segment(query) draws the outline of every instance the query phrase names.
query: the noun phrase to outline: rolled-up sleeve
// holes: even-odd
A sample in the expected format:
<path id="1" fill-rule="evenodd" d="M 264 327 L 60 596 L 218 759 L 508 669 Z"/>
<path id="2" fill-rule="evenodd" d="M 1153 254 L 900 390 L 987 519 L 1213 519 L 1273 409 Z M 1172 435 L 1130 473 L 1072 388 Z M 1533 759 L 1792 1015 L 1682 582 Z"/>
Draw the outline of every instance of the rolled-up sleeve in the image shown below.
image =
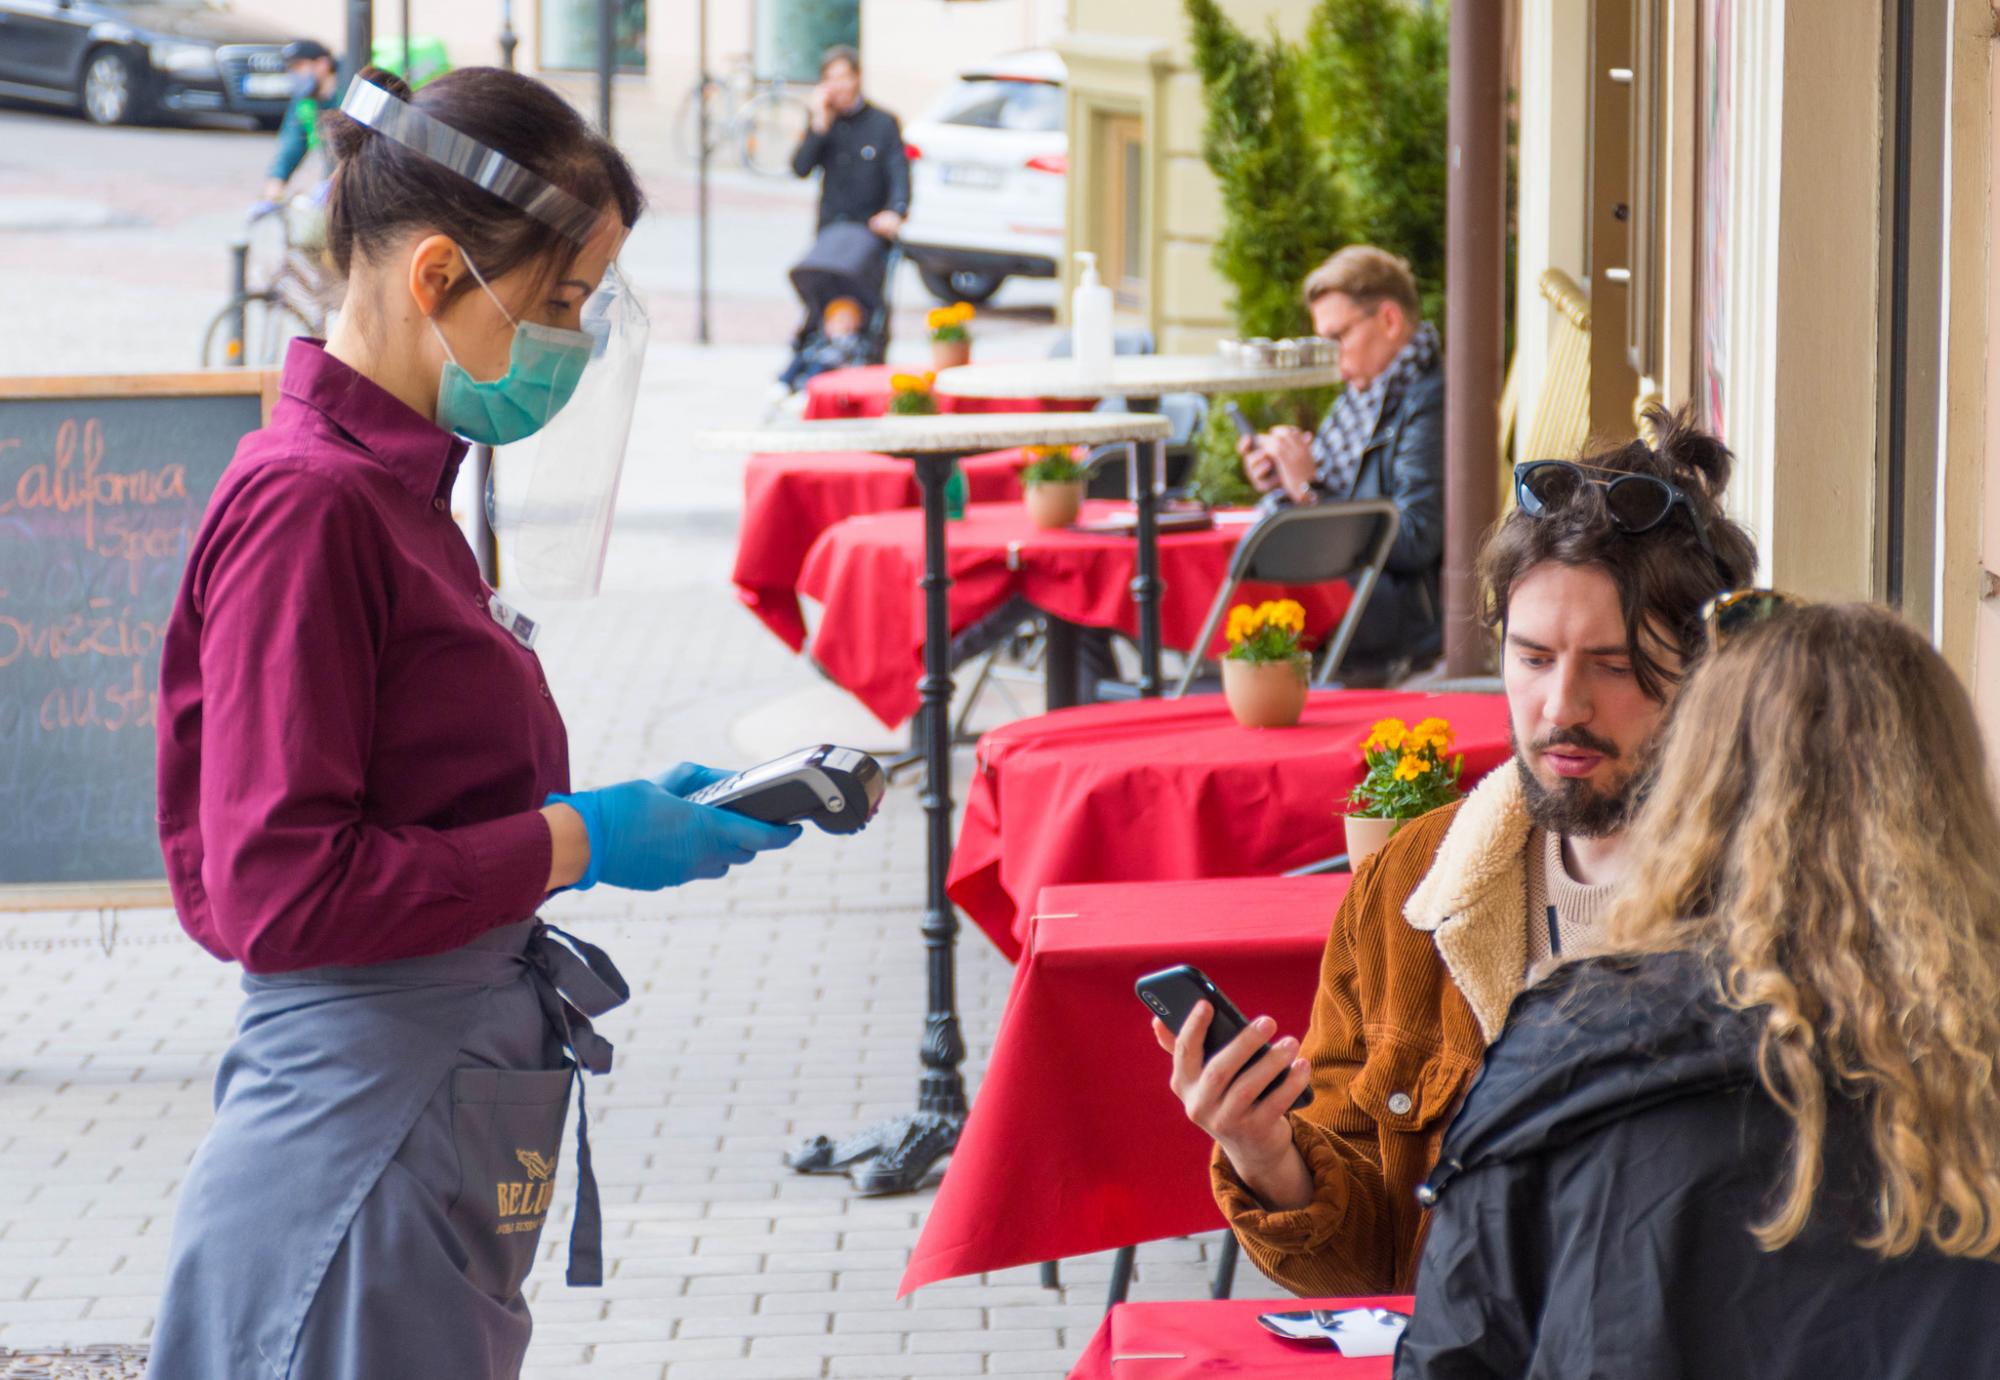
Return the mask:
<path id="1" fill-rule="evenodd" d="M 273 464 L 232 493 L 191 576 L 199 626 L 204 726 L 199 791 L 203 855 L 201 878 L 217 929 L 251 972 L 277 972 L 324 964 L 376 962 L 455 949 L 497 924 L 530 915 L 544 897 L 552 846 L 546 822 L 532 811 L 454 828 L 396 827 L 371 819 L 365 783 L 375 725 L 377 676 L 395 594 L 368 505 L 342 483 L 323 474 Z"/>

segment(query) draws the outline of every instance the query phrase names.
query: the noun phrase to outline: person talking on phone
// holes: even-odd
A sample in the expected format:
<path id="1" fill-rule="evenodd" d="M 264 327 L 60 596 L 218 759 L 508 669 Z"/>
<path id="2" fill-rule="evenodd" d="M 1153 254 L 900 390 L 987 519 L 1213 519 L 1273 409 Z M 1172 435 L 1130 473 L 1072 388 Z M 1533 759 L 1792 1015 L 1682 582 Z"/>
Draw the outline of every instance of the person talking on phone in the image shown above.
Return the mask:
<path id="1" fill-rule="evenodd" d="M 1654 410 L 1657 444 L 1636 441 L 1576 464 L 1560 461 L 1518 466 L 1516 505 L 1489 540 L 1477 564 L 1486 622 L 1499 633 L 1514 763 L 1490 773 L 1465 799 L 1409 823 L 1359 868 L 1330 928 L 1310 1024 L 1302 1040 L 1261 1016 L 1205 1064 L 1202 1045 L 1213 1013 L 1198 1004 L 1175 1036 L 1156 1020 L 1154 1034 L 1171 1059 L 1167 1077 L 1190 1119 L 1217 1142 L 1211 1186 L 1243 1249 L 1269 1277 L 1305 1296 L 1409 1292 L 1427 1219 L 1416 1191 L 1433 1169 L 1447 1124 L 1507 1019 L 1510 1004 L 1550 960 L 1589 942 L 1626 869 L 1626 821 L 1643 793 L 1644 771 L 1683 678 L 1708 646 L 1703 609 L 1718 593 L 1746 584 L 1756 563 L 1753 542 L 1719 511 L 1733 457 L 1688 421 Z M 1301 1111 L 1287 1111 L 1308 1084 L 1314 1100 Z"/>
<path id="2" fill-rule="evenodd" d="M 1239 440 L 1246 477 L 1275 505 L 1387 497 L 1398 506 L 1401 523 L 1381 579 L 1363 615 L 1343 667 L 1343 682 L 1354 685 L 1391 683 L 1436 659 L 1442 647 L 1440 575 L 1444 543 L 1444 383 L 1441 347 L 1435 330 L 1422 319 L 1416 285 L 1406 261 L 1373 246 L 1351 245 L 1335 253 L 1308 276 L 1303 289 L 1316 334 L 1338 345 L 1338 366 L 1345 386 L 1315 433 L 1284 425 Z"/>
<path id="3" fill-rule="evenodd" d="M 328 241 L 347 293 L 331 339 L 293 341 L 269 423 L 239 445 L 195 537 L 163 643 L 158 730 L 158 819 L 168 878 L 183 929 L 215 958 L 242 965 L 245 1003 L 215 1083 L 215 1120 L 181 1186 L 149 1372 L 157 1380 L 515 1378 L 532 1329 L 522 1290 L 559 1183 L 575 1184 L 567 1281 L 601 1283 L 601 1227 L 580 1072 L 609 1069 L 611 1046 L 590 1025 L 629 991 L 606 954 L 536 918 L 550 892 L 606 885 L 650 891 L 713 878 L 798 834 L 683 798 L 723 774 L 688 762 L 597 790 L 571 791 L 566 730 L 533 647 L 536 625 L 485 584 L 449 501 L 468 443 L 493 445 L 518 505 L 499 505 L 513 573 L 530 592 L 595 592 L 648 335 L 645 312 L 615 263 L 644 202 L 627 161 L 545 84 L 495 68 L 444 75 L 418 93 L 373 68 L 357 76 L 327 126 L 336 153 Z M 564 1172 L 561 1136 L 573 1085 L 580 1104 L 575 1162 Z"/>
<path id="4" fill-rule="evenodd" d="M 819 79 L 810 98 L 810 124 L 793 157 L 793 171 L 802 179 L 819 170 L 822 176 L 817 228 L 840 223 L 863 224 L 887 246 L 895 241 L 909 212 L 911 193 L 909 164 L 898 121 L 893 114 L 869 103 L 862 94 L 860 58 L 855 49 L 841 44 L 827 50 L 821 61 Z"/>

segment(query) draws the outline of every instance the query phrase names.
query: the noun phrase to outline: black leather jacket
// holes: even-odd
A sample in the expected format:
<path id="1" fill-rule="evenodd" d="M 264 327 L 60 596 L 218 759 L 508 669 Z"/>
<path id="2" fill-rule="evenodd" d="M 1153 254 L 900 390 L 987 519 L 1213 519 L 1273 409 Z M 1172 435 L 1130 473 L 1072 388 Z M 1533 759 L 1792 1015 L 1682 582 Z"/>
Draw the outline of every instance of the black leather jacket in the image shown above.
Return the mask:
<path id="1" fill-rule="evenodd" d="M 2000 1264 L 1919 1251 L 1887 1262 L 1851 1243 L 1871 1225 L 1871 1157 L 1862 1105 L 1830 1088 L 1823 1182 L 1805 1233 L 1776 1253 L 1761 1251 L 1748 1228 L 1765 1216 L 1790 1138 L 1790 1124 L 1756 1080 L 1759 1016 L 1721 1006 L 1696 960 L 1682 954 L 1631 960 L 1594 959 L 1564 968 L 1518 997 L 1445 1141 L 1428 1187 L 1436 1199 L 1420 1261 L 1414 1318 L 1396 1361 L 1395 1380 L 1734 1380 L 1916 1380 L 2000 1375 Z"/>
<path id="2" fill-rule="evenodd" d="M 1362 455 L 1349 498 L 1391 498 L 1400 510 L 1400 527 L 1384 572 L 1358 626 L 1348 657 L 1372 658 L 1404 654 L 1419 658 L 1435 652 L 1441 642 L 1441 569 L 1444 546 L 1444 371 L 1442 357 L 1408 384 L 1393 413 L 1384 414 Z M 1287 501 L 1280 490 L 1265 501 L 1278 505 Z"/>
<path id="3" fill-rule="evenodd" d="M 824 135 L 808 129 L 793 158 L 793 170 L 801 179 L 823 168 L 818 227 L 840 222 L 865 223 L 884 208 L 907 216 L 911 195 L 909 166 L 899 124 L 894 115 L 865 102 L 853 110 L 834 118 Z"/>

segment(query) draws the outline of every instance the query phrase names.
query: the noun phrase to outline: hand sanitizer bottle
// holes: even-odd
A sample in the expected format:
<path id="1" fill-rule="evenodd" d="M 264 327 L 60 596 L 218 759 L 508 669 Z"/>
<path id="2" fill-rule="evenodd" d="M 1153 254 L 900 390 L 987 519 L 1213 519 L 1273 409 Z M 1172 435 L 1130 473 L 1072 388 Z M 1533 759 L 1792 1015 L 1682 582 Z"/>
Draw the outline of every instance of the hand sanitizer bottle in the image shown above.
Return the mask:
<path id="1" fill-rule="evenodd" d="M 1079 280 L 1072 297 L 1072 353 L 1079 369 L 1088 371 L 1108 369 L 1114 353 L 1112 317 L 1112 292 L 1099 279 L 1094 252 L 1079 252 L 1075 256 L 1080 266 Z"/>

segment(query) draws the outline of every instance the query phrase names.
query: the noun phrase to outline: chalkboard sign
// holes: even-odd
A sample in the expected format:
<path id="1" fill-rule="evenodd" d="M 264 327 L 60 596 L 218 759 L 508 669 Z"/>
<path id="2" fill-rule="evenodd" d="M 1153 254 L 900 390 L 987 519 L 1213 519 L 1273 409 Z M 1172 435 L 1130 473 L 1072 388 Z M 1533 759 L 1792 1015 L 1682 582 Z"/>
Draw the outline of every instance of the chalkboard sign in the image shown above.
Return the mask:
<path id="1" fill-rule="evenodd" d="M 156 825 L 154 745 L 161 642 L 187 555 L 212 492 L 243 435 L 262 425 L 276 396 L 275 374 L 224 370 L 197 374 L 0 380 L 0 909 L 89 908 L 168 904 Z"/>

